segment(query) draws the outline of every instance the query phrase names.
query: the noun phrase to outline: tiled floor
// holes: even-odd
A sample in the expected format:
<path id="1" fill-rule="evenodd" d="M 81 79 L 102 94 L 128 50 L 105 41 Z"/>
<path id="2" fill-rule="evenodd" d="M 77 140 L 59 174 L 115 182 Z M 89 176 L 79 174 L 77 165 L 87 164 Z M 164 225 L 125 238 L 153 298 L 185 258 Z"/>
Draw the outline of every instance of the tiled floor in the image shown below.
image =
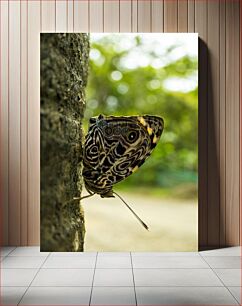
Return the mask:
<path id="1" fill-rule="evenodd" d="M 20 247 L 16 248 L 6 247 L 1 249 L 0 263 L 1 267 L 1 305 L 49 305 L 53 304 L 58 305 L 166 305 L 170 304 L 177 305 L 239 305 L 241 289 L 241 260 L 240 247 L 236 247 L 202 252 L 185 253 L 114 253 L 110 252 L 104 253 L 40 253 L 38 247 Z"/>

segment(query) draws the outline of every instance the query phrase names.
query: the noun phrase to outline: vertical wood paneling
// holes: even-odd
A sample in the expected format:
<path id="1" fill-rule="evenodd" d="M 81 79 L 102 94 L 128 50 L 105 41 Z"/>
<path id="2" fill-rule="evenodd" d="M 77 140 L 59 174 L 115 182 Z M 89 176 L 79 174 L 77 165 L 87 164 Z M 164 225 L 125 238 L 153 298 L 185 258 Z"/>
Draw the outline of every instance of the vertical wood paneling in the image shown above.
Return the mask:
<path id="1" fill-rule="evenodd" d="M 41 32 L 47 32 L 47 33 L 56 31 L 56 1 L 52 0 L 41 0 Z"/>
<path id="2" fill-rule="evenodd" d="M 120 32 L 131 32 L 132 30 L 132 0 L 121 0 L 120 3 Z"/>
<path id="3" fill-rule="evenodd" d="M 158 1 L 156 0 L 152 0 L 152 4 L 151 21 L 151 31 L 154 32 L 163 32 L 164 30 L 164 1 L 162 0 Z"/>
<path id="4" fill-rule="evenodd" d="M 240 79 L 240 75 L 239 71 L 240 65 L 239 58 L 240 30 L 239 16 L 240 10 L 238 1 L 227 1 L 226 4 L 226 84 L 226 152 L 226 246 L 239 244 L 239 210 L 239 182 L 240 178 L 239 173 L 239 129 L 240 95 L 239 97 Z"/>
<path id="5" fill-rule="evenodd" d="M 195 0 L 188 0 L 188 32 L 195 32 Z"/>
<path id="6" fill-rule="evenodd" d="M 103 32 L 103 7 L 104 5 L 103 0 L 92 0 L 94 1 L 90 1 L 90 32 L 94 32 L 92 33 L 99 32 Z"/>
<path id="7" fill-rule="evenodd" d="M 119 32 L 119 1 L 115 0 L 111 0 L 107 1 L 104 1 L 104 32 Z"/>
<path id="8" fill-rule="evenodd" d="M 69 32 L 73 32 L 74 24 L 74 16 L 73 12 L 74 6 L 74 1 L 72 0 L 67 0 L 67 31 Z"/>
<path id="9" fill-rule="evenodd" d="M 178 3 L 178 32 L 182 32 L 181 33 L 189 31 L 188 30 L 188 0 L 179 0 Z"/>
<path id="10" fill-rule="evenodd" d="M 177 32 L 178 30 L 178 1 L 180 2 L 181 0 L 164 0 L 164 32 Z"/>
<path id="11" fill-rule="evenodd" d="M 138 30 L 138 0 L 132 0 L 132 5 L 131 10 L 132 14 L 131 15 L 132 17 L 131 22 L 132 32 L 137 32 Z"/>
<path id="12" fill-rule="evenodd" d="M 219 246 L 220 242 L 220 215 L 219 179 L 220 175 L 219 170 L 219 157 L 220 159 L 219 148 L 220 145 L 219 140 L 220 116 L 219 73 L 219 7 L 219 3 L 216 1 L 208 1 L 208 34 L 207 38 L 208 52 L 208 69 L 207 73 L 208 85 L 207 89 L 208 95 L 208 154 L 208 197 L 208 244 L 212 246 Z"/>
<path id="13" fill-rule="evenodd" d="M 239 23 L 240 33 L 240 48 L 239 53 L 240 59 L 239 57 L 240 63 L 240 71 L 239 69 L 240 77 L 240 102 L 240 132 L 240 151 L 239 155 L 240 159 L 239 158 L 240 164 L 240 185 L 239 189 L 240 193 L 239 197 L 240 199 L 239 205 L 240 204 L 239 208 L 240 210 L 240 220 L 239 224 L 240 228 L 239 236 L 240 245 L 242 245 L 242 230 L 241 232 L 242 224 L 242 47 L 241 49 L 242 41 L 242 4 L 240 0 L 240 19 Z"/>
<path id="14" fill-rule="evenodd" d="M 67 1 L 69 0 L 57 0 L 56 3 L 56 32 L 66 32 L 67 30 Z"/>
<path id="15" fill-rule="evenodd" d="M 40 218 L 40 140 L 40 75 L 39 77 L 40 66 L 40 1 L 37 0 L 33 1 L 28 1 L 28 93 L 27 91 L 28 97 L 28 245 L 39 245 L 40 226 L 39 222 Z"/>
<path id="16" fill-rule="evenodd" d="M 220 210 L 219 208 L 220 214 L 220 246 L 226 246 L 226 136 L 225 138 L 226 132 L 226 64 L 225 66 L 226 60 L 226 28 L 225 30 L 226 22 L 226 13 L 225 4 L 226 0 L 221 0 L 220 3 L 220 37 L 219 35 L 220 41 L 220 52 L 219 56 L 220 60 L 220 73 L 219 77 L 220 87 L 220 133 L 219 137 L 220 151 L 220 166 L 219 164 L 220 172 Z"/>
<path id="17" fill-rule="evenodd" d="M 83 32 L 81 33 L 88 32 L 89 30 L 89 1 L 87 0 L 74 0 L 74 32 Z"/>
<path id="18" fill-rule="evenodd" d="M 27 176 L 28 166 L 28 162 L 27 158 L 28 156 L 27 152 L 28 148 L 28 141 L 27 137 L 28 131 L 27 119 L 28 121 L 27 100 L 27 43 L 28 33 L 27 22 L 28 18 L 27 11 L 27 1 L 23 0 L 21 3 L 21 26 L 20 31 L 21 39 L 20 68 L 21 72 L 20 79 L 20 90 L 21 88 L 20 105 L 21 109 L 20 112 L 21 120 L 20 131 L 21 153 L 21 157 L 20 161 L 21 167 L 20 166 L 21 174 L 20 186 L 21 196 L 21 210 L 20 214 L 21 218 L 21 245 L 27 245 L 27 228 L 28 190 L 28 180 Z"/>
<path id="19" fill-rule="evenodd" d="M 199 174 L 199 240 L 200 246 L 207 246 L 208 238 L 208 205 L 207 201 L 208 197 L 207 192 L 207 166 L 208 162 L 207 157 L 207 92 L 207 47 L 205 42 L 207 41 L 207 1 L 195 1 L 195 32 L 199 33 L 199 77 L 198 83 L 199 89 L 199 136 L 198 134 L 199 142 L 198 144 L 199 146 L 198 158 L 199 162 L 198 168 Z"/>
<path id="20" fill-rule="evenodd" d="M 14 224 L 15 230 L 9 230 L 9 243 L 12 245 L 20 245 L 20 197 L 21 199 L 20 190 L 20 2 L 14 1 L 10 1 L 9 4 L 9 227 Z"/>
<path id="21" fill-rule="evenodd" d="M 138 3 L 138 32 L 150 32 L 151 30 L 151 7 L 152 1 L 150 0 L 139 0 Z"/>
<path id="22" fill-rule="evenodd" d="M 0 120 L 1 136 L 1 175 L 1 211 L 2 217 L 1 228 L 2 238 L 1 242 L 5 245 L 8 245 L 9 241 L 8 236 L 8 216 L 9 200 L 8 196 L 9 190 L 9 149 L 9 128 L 8 130 L 9 123 L 8 116 L 9 118 L 8 105 L 9 107 L 8 84 L 9 75 L 8 72 L 8 31 L 8 1 L 0 1 L 1 9 L 1 67 L 0 71 L 1 75 L 1 88 L 0 92 L 1 96 L 1 116 Z"/>

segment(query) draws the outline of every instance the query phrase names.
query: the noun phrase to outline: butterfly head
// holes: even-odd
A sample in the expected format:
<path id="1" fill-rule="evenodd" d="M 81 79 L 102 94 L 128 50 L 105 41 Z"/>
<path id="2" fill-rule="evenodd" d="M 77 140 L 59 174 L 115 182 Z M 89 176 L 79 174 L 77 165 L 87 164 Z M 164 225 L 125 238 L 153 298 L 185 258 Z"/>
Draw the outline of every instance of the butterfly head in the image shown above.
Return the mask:
<path id="1" fill-rule="evenodd" d="M 93 117 L 90 118 L 89 121 L 90 126 L 96 124 L 97 124 L 104 121 L 106 117 L 104 116 L 106 115 L 100 114 L 99 116 Z"/>

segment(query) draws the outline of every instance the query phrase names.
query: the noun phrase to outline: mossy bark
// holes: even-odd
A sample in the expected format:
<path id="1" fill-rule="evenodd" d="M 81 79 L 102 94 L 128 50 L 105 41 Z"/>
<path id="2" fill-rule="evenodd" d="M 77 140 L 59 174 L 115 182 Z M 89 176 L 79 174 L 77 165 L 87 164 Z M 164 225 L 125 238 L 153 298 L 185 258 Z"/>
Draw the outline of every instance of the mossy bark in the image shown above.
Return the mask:
<path id="1" fill-rule="evenodd" d="M 83 251 L 84 244 L 85 228 L 84 214 L 80 201 L 71 201 L 75 197 L 80 197 L 82 186 L 82 138 L 83 134 L 82 127 L 82 122 L 85 103 L 85 89 L 87 81 L 88 71 L 89 43 L 89 38 L 87 34 L 71 33 L 67 34 L 41 34 L 41 251 Z"/>

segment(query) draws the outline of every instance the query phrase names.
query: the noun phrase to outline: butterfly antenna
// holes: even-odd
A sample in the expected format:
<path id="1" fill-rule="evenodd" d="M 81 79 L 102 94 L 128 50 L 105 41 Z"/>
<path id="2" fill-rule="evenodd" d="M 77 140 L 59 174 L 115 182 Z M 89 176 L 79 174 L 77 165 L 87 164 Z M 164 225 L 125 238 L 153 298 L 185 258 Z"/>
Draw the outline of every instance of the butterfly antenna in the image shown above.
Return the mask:
<path id="1" fill-rule="evenodd" d="M 114 194 L 118 196 L 118 197 L 128 208 L 138 220 L 146 230 L 149 230 L 148 226 L 144 223 L 141 219 L 134 211 L 126 202 L 120 195 L 113 191 Z"/>

